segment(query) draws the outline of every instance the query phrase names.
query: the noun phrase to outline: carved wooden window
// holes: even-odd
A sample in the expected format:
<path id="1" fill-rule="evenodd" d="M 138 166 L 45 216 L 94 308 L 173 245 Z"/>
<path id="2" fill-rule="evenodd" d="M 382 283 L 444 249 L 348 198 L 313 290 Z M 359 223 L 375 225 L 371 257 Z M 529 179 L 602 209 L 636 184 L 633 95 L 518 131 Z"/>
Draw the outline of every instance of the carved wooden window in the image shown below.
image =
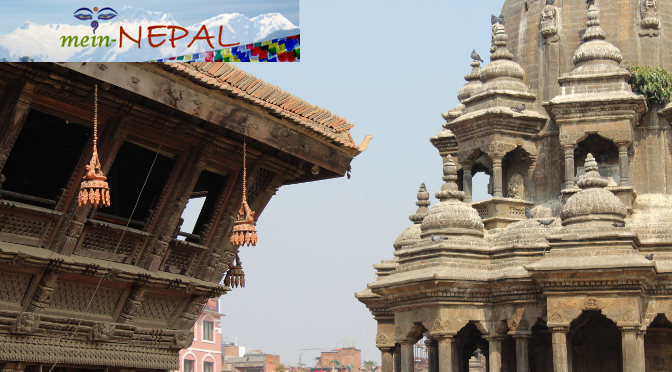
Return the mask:
<path id="1" fill-rule="evenodd" d="M 206 321 L 204 319 L 203 324 L 203 340 L 206 341 L 213 341 L 214 322 Z"/>
<path id="2" fill-rule="evenodd" d="M 111 196 L 111 207 L 99 208 L 96 212 L 95 218 L 104 221 L 125 225 L 131 217 L 130 227 L 140 230 L 144 230 L 144 223 L 155 206 L 163 190 L 175 163 L 173 158 L 160 154 L 156 157 L 156 161 L 152 167 L 156 152 L 129 142 L 124 142 L 120 148 L 107 175 Z M 141 190 L 142 194 L 134 212 L 132 212 Z M 147 177 L 151 167 L 151 174 Z M 146 178 L 147 182 L 142 190 Z"/>
<path id="3" fill-rule="evenodd" d="M 203 170 L 193 190 L 188 203 L 182 214 L 183 221 L 177 239 L 189 241 L 188 242 L 200 244 L 201 239 L 214 212 L 218 201 L 225 185 L 227 177 L 207 170 Z"/>
<path id="4" fill-rule="evenodd" d="M 183 364 L 183 372 L 194 372 L 194 360 L 192 360 L 184 359 Z"/>
<path id="5" fill-rule="evenodd" d="M 203 366 L 203 372 L 213 372 L 213 362 L 210 362 L 204 361 Z"/>
<path id="6" fill-rule="evenodd" d="M 0 193 L 4 199 L 51 209 L 55 207 L 62 193 L 63 189 L 67 186 L 78 161 L 84 152 L 93 129 L 81 125 L 70 123 L 63 119 L 31 109 L 2 170 L 5 179 L 0 185 Z"/>

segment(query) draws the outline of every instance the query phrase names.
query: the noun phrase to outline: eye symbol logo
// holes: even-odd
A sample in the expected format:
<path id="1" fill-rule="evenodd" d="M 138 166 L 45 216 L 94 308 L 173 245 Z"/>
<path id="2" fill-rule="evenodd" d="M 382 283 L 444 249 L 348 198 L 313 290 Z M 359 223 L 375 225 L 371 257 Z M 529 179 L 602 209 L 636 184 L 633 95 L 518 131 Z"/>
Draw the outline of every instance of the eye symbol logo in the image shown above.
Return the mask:
<path id="1" fill-rule="evenodd" d="M 74 12 L 74 17 L 80 20 L 86 21 L 94 18 L 94 16 L 99 20 L 109 20 L 117 16 L 118 14 L 114 9 L 107 7 L 100 9 L 100 10 L 96 7 L 94 7 L 93 10 L 86 8 L 81 8 Z M 91 23 L 91 27 L 93 28 L 93 32 L 95 35 L 95 30 L 98 28 L 99 24 L 97 20 L 93 20 Z M 107 13 L 103 13 L 104 11 L 108 11 Z"/>

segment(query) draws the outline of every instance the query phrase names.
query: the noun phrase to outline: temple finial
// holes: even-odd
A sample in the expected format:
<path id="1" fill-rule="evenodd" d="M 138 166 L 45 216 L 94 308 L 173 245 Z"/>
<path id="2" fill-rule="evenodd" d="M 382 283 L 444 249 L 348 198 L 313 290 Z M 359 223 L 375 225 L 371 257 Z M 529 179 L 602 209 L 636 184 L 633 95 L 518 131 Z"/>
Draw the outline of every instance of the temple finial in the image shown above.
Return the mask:
<path id="1" fill-rule="evenodd" d="M 459 190 L 458 186 L 456 182 L 457 178 L 457 168 L 453 160 L 452 156 L 448 154 L 444 163 L 443 170 L 443 180 L 446 182 L 441 186 L 441 191 L 437 192 L 435 196 L 443 202 L 447 200 L 453 199 L 457 201 L 461 201 L 464 197 L 464 192 Z"/>
<path id="2" fill-rule="evenodd" d="M 418 207 L 416 213 L 410 216 L 409 215 L 409 219 L 416 224 L 422 223 L 423 218 L 427 215 L 429 211 L 428 207 L 430 204 L 429 197 L 429 193 L 427 192 L 425 184 L 421 182 L 417 195 L 417 202 L 415 203 Z"/>

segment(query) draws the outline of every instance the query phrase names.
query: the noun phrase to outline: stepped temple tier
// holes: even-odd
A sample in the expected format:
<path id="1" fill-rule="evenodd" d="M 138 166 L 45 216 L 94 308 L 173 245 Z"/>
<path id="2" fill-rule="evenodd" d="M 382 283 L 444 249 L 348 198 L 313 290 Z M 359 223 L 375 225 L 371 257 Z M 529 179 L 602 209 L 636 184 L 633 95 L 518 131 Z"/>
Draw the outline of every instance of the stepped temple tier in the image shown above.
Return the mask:
<path id="1" fill-rule="evenodd" d="M 350 135 L 351 123 L 327 110 L 308 103 L 227 63 L 0 63 L 0 371 L 178 371 L 178 354 L 194 340 L 193 326 L 208 299 L 218 297 L 235 286 L 244 286 L 244 271 L 239 259 L 250 243 L 263 245 L 263 231 L 255 231 L 254 223 L 280 186 L 339 177 L 348 173 L 350 161 L 367 147 L 370 136 L 358 147 Z M 191 198 L 205 200 L 193 228 L 182 227 L 182 214 Z M 236 239 L 231 240 L 234 225 L 238 226 Z M 225 276 L 228 287 L 219 284 Z"/>
<path id="2" fill-rule="evenodd" d="M 410 217 L 412 224 L 394 241 L 392 258 L 374 266 L 378 278 L 355 296 L 371 311 L 378 326 L 375 341 L 382 354 L 382 372 L 414 372 L 413 345 L 422 340 L 428 347 L 429 372 L 467 372 L 470 365 L 484 360 L 489 372 L 599 372 L 672 371 L 672 135 L 672 103 L 651 101 L 631 85 L 629 66 L 660 66 L 672 72 L 672 41 L 664 29 L 672 26 L 672 3 L 658 0 L 611 1 L 599 0 L 530 1 L 505 0 L 501 17 L 493 17 L 490 63 L 481 66 L 476 53 L 464 86 L 457 93 L 459 105 L 443 114 L 443 131 L 430 139 L 443 159 L 443 185 L 440 190 L 428 190 L 423 183 L 417 195 L 417 211 Z M 490 176 L 489 199 L 473 202 L 472 177 L 480 171 Z"/>

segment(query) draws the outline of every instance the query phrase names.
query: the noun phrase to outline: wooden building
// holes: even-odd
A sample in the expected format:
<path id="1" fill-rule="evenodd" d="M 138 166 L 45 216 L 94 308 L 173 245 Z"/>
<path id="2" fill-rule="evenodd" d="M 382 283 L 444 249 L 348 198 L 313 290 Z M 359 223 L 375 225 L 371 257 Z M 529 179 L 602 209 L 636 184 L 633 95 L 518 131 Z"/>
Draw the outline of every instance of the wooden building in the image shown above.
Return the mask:
<path id="1" fill-rule="evenodd" d="M 228 241 L 243 198 L 243 142 L 246 146 L 247 200 L 257 218 L 280 186 L 344 176 L 353 157 L 365 149 L 369 139 L 357 146 L 348 132 L 352 124 L 324 109 L 308 103 L 227 63 L 132 64 L 122 63 L 2 63 L 0 69 L 0 367 L 5 370 L 169 370 L 178 370 L 178 352 L 191 344 L 194 335 L 189 331 L 207 299 L 230 290 L 219 284 L 239 251 Z M 79 187 L 93 152 L 94 86 L 97 86 L 98 155 L 112 195 L 110 207 L 98 208 L 78 204 Z M 205 202 L 193 231 L 181 231 L 181 216 L 190 198 L 206 196 Z"/>

